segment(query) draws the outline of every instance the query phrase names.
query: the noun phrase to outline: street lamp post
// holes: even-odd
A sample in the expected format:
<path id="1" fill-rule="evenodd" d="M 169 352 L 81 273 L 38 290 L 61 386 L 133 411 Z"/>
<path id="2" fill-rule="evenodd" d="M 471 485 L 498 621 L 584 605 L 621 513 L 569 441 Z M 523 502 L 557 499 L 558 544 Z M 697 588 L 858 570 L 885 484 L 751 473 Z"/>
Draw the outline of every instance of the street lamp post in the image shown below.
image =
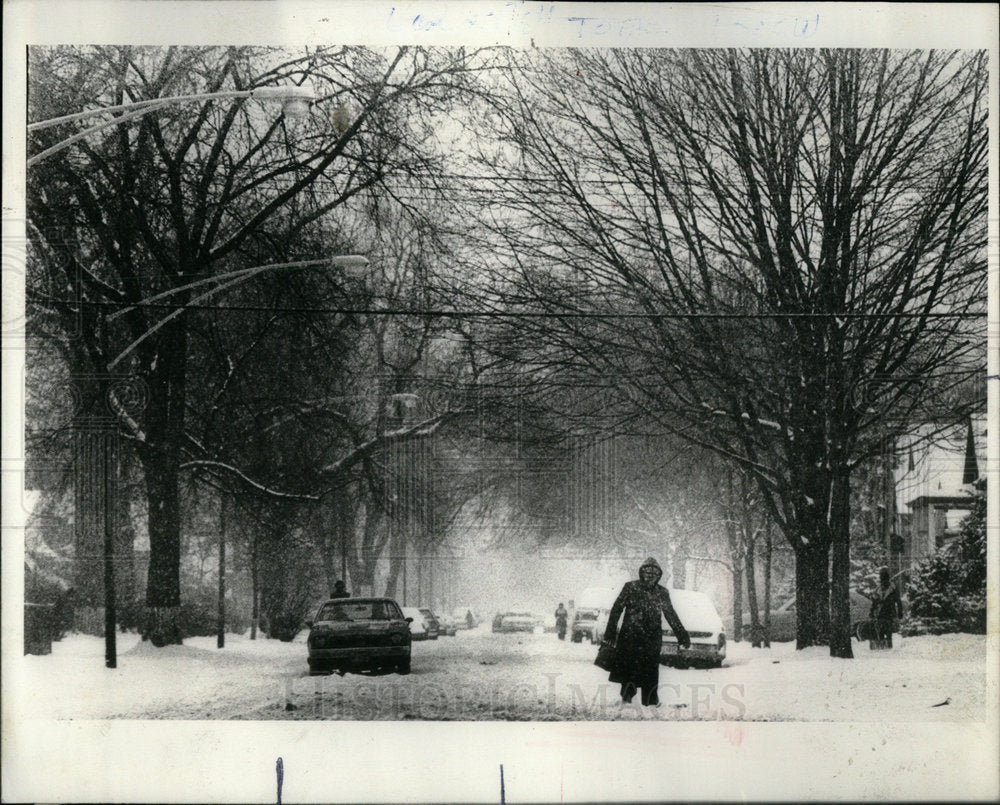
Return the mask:
<path id="1" fill-rule="evenodd" d="M 139 119 L 149 113 L 173 104 L 207 100 L 248 98 L 257 100 L 281 102 L 283 114 L 290 119 L 301 118 L 307 114 L 311 105 L 317 98 L 311 87 L 307 86 L 290 85 L 286 86 L 264 86 L 246 90 L 237 90 L 156 98 L 94 109 L 28 124 L 27 131 L 32 133 L 56 126 L 106 114 L 116 114 L 112 119 L 92 125 L 86 129 L 59 142 L 26 160 L 27 167 L 31 167 L 39 162 L 102 129 Z"/>

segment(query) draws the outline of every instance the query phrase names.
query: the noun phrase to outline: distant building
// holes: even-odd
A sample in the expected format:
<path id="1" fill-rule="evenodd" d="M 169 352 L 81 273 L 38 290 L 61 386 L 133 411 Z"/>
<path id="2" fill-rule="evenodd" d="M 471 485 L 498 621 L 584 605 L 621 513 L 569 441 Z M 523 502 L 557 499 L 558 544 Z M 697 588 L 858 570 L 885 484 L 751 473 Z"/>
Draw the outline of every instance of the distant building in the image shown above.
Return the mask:
<path id="1" fill-rule="evenodd" d="M 978 417 L 965 424 L 947 428 L 930 424 L 918 429 L 909 437 L 904 437 L 897 442 L 897 454 L 901 459 L 895 473 L 896 522 L 890 544 L 891 554 L 898 570 L 904 571 L 951 542 L 959 535 L 961 522 L 971 511 L 975 483 L 985 459 L 986 417 Z"/>

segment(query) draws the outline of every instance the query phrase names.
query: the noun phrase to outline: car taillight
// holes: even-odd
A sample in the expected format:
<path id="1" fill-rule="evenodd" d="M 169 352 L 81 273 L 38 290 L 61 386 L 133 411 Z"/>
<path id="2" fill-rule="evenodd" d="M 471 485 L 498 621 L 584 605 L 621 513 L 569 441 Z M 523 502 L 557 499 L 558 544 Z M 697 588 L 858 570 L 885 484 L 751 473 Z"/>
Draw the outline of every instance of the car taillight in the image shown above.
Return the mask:
<path id="1" fill-rule="evenodd" d="M 720 633 L 718 639 L 718 645 L 720 649 L 724 647 L 726 643 L 726 638 L 724 633 Z"/>

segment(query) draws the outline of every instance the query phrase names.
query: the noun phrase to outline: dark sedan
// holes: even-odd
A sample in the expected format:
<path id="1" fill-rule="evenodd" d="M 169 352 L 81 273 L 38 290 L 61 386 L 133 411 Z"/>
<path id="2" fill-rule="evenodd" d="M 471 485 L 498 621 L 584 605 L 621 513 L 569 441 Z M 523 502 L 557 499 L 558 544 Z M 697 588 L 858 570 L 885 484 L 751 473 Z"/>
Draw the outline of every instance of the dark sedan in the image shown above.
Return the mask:
<path id="1" fill-rule="evenodd" d="M 308 639 L 308 663 L 311 675 L 334 672 L 391 670 L 401 674 L 410 673 L 411 657 L 411 642 L 409 622 L 395 601 L 387 598 L 358 598 L 354 599 L 334 599 L 324 602 L 319 608 L 313 621 L 306 621 L 311 630 Z"/>

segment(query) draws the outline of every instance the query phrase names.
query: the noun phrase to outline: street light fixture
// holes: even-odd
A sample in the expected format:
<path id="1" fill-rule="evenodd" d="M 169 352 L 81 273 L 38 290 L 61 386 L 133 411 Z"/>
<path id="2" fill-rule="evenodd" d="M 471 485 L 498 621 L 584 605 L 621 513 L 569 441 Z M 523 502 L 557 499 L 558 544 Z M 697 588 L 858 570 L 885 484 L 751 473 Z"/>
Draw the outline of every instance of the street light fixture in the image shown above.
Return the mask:
<path id="1" fill-rule="evenodd" d="M 65 149 L 74 143 L 100 130 L 137 119 L 151 112 L 173 104 L 207 100 L 249 98 L 264 101 L 281 101 L 283 115 L 290 119 L 298 119 L 306 116 L 317 97 L 310 84 L 303 85 L 264 86 L 246 90 L 234 90 L 156 98 L 94 109 L 28 124 L 27 131 L 31 133 L 55 126 L 105 114 L 124 113 L 106 121 L 93 125 L 27 159 L 26 164 L 31 167 L 46 158 Z"/>
<path id="2" fill-rule="evenodd" d="M 335 265 L 355 268 L 369 265 L 368 259 L 361 255 L 341 255 L 319 260 L 269 264 L 230 272 L 177 287 L 125 308 L 108 317 L 108 322 L 144 304 L 150 304 L 179 292 L 209 283 L 223 281 L 219 285 L 203 293 L 172 311 L 136 339 L 108 364 L 108 371 L 114 368 L 141 343 L 169 322 L 183 313 L 189 306 L 199 303 L 221 291 L 246 281 L 252 277 L 270 270 L 288 270 Z"/>

